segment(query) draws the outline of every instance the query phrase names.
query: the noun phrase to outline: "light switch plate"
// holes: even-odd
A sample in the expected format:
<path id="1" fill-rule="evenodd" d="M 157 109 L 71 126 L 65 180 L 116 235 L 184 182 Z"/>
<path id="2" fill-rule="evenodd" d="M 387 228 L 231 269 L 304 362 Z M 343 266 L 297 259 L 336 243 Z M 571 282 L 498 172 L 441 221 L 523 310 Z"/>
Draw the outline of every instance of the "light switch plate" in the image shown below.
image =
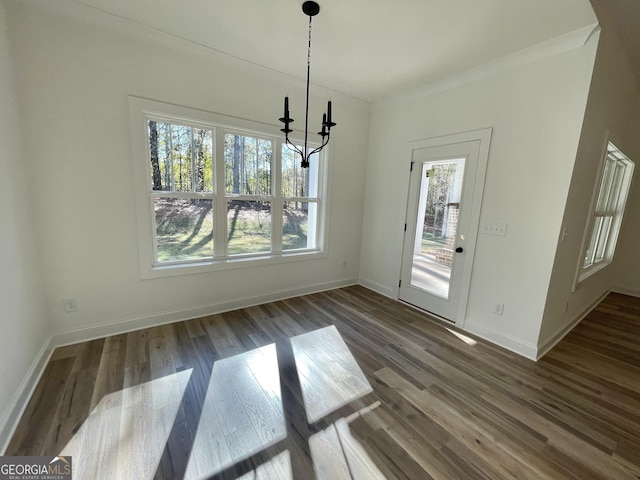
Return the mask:
<path id="1" fill-rule="evenodd" d="M 507 227 L 506 223 L 487 222 L 483 222 L 481 230 L 482 233 L 491 235 L 500 236 L 506 236 Z"/>

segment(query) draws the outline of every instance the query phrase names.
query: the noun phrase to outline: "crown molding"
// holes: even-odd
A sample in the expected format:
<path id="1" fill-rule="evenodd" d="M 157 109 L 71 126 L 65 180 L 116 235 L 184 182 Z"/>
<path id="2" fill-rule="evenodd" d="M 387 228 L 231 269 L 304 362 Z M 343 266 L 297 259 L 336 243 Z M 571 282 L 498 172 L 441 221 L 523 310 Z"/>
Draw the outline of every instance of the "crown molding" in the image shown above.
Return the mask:
<path id="1" fill-rule="evenodd" d="M 371 108 L 373 112 L 393 107 L 415 102 L 431 95 L 453 89 L 485 79 L 506 71 L 585 46 L 589 41 L 598 41 L 600 30 L 598 23 L 576 30 L 486 63 L 474 68 L 427 84 L 423 86 L 374 103 Z"/>

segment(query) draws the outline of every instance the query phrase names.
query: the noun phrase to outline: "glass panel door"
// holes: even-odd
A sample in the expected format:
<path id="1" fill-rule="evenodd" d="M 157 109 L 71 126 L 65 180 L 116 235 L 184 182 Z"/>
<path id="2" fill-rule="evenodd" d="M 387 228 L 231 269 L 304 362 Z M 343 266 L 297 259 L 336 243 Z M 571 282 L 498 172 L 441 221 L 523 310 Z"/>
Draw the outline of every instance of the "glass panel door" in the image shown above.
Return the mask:
<path id="1" fill-rule="evenodd" d="M 462 141 L 438 144 L 441 139 L 425 140 L 412 149 L 412 169 L 410 173 L 404 246 L 399 292 L 399 299 L 453 322 L 457 321 L 466 304 L 480 209 L 473 206 L 481 199 L 483 176 L 478 176 L 481 140 L 469 134 L 459 134 L 451 137 Z M 489 132 L 485 132 L 487 144 L 489 140 Z M 487 164 L 483 150 L 483 165 Z"/>
<path id="2" fill-rule="evenodd" d="M 411 285 L 424 290 L 436 296 L 449 299 L 451 273 L 455 258 L 459 214 L 465 158 L 432 162 L 422 162 L 422 168 L 419 203 L 411 275 Z"/>

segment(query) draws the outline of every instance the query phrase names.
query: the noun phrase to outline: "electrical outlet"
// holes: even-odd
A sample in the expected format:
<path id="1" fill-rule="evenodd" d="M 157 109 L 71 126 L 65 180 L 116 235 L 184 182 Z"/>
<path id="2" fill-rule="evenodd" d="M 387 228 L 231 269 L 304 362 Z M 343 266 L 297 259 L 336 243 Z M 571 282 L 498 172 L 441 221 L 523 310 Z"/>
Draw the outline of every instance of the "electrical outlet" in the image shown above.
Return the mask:
<path id="1" fill-rule="evenodd" d="M 493 309 L 493 313 L 497 315 L 503 315 L 504 305 L 505 304 L 494 304 Z"/>
<path id="2" fill-rule="evenodd" d="M 343 260 L 342 265 L 342 269 L 347 269 L 348 265 L 348 264 L 347 260 Z"/>
<path id="3" fill-rule="evenodd" d="M 79 311 L 78 310 L 78 303 L 76 298 L 65 298 L 64 301 L 64 308 L 65 312 L 70 313 Z"/>

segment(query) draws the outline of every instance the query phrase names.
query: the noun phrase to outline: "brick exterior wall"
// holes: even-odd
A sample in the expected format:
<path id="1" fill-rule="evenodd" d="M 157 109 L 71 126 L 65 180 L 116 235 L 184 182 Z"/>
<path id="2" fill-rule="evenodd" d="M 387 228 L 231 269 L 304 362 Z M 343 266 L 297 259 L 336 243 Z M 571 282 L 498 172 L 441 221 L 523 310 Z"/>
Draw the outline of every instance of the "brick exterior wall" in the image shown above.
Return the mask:
<path id="1" fill-rule="evenodd" d="M 459 203 L 451 203 L 447 205 L 447 234 L 445 244 L 445 246 L 437 251 L 435 255 L 438 262 L 444 265 L 451 266 L 453 262 L 454 249 L 456 244 L 457 228 L 459 213 Z"/>

